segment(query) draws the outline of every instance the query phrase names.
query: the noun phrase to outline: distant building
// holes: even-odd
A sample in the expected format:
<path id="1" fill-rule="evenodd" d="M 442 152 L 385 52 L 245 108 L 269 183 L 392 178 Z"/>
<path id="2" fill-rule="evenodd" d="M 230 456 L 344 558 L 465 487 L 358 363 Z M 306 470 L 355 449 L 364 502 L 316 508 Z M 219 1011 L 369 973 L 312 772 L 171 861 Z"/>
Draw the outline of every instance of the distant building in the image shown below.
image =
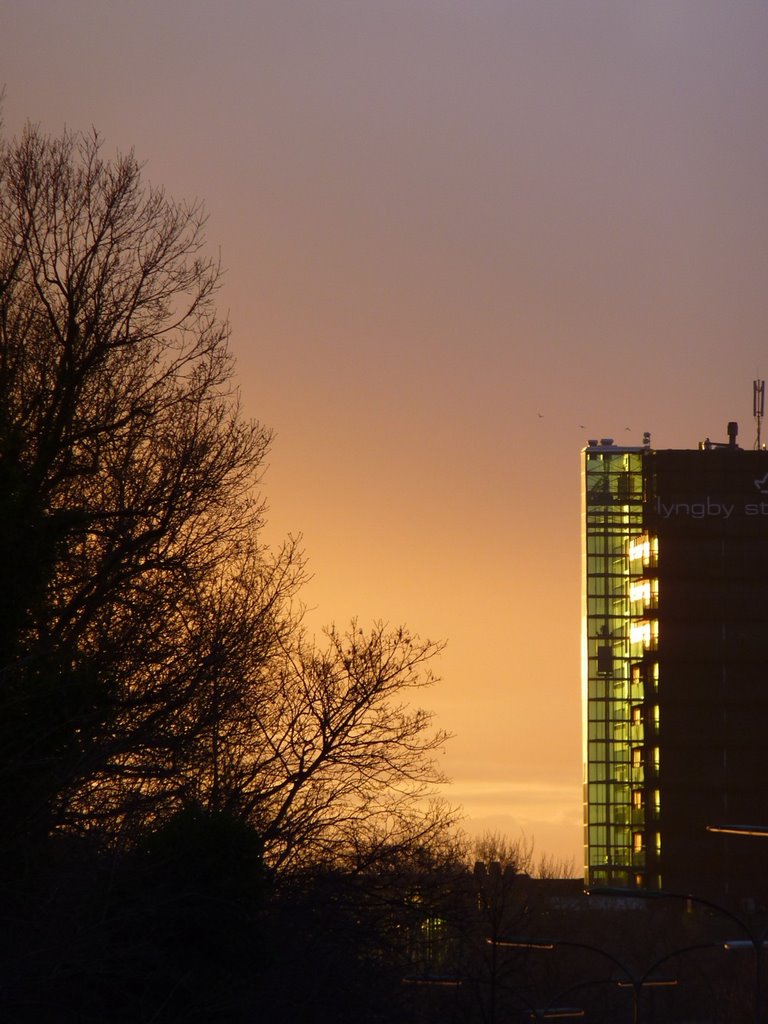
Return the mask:
<path id="1" fill-rule="evenodd" d="M 643 447 L 624 447 L 607 440 L 590 441 L 583 453 L 583 729 L 585 772 L 585 876 L 588 886 L 630 886 L 688 892 L 737 905 L 750 898 L 768 905 L 768 838 L 728 837 L 707 832 L 708 824 L 768 824 L 768 450 L 742 450 L 736 443 L 736 424 L 730 424 L 727 444 L 703 443 L 698 450 L 654 450 L 647 435 Z"/>

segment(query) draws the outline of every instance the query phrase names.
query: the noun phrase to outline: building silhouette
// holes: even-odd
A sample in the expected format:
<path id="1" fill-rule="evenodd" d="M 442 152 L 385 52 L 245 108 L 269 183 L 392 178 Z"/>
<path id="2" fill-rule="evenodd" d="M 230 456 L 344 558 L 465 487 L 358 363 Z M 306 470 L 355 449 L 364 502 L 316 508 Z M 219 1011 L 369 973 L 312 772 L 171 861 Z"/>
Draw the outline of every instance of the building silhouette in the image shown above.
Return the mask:
<path id="1" fill-rule="evenodd" d="M 583 453 L 583 635 L 582 648 L 585 834 L 585 879 L 588 886 L 625 886 L 693 893 L 736 906 L 768 904 L 768 840 L 708 833 L 708 825 L 768 823 L 768 450 L 744 450 L 737 445 L 736 424 L 729 424 L 728 443 L 703 442 L 697 450 L 655 450 L 647 434 L 641 447 L 620 446 L 607 439 L 589 442 Z"/>

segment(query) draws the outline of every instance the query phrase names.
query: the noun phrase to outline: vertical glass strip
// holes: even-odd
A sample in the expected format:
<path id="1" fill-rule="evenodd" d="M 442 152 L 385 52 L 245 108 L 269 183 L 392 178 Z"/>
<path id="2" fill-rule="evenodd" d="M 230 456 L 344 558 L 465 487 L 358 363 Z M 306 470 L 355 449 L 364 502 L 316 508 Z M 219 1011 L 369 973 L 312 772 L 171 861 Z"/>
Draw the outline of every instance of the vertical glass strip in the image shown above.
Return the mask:
<path id="1" fill-rule="evenodd" d="M 584 723 L 585 805 L 585 879 L 588 885 L 631 885 L 642 865 L 642 854 L 633 821 L 638 821 L 637 794 L 643 787 L 643 743 L 639 739 L 637 714 L 633 724 L 631 664 L 631 623 L 633 608 L 644 595 L 630 590 L 629 545 L 642 531 L 642 451 L 602 445 L 585 449 L 583 469 L 583 585 L 582 688 Z"/>

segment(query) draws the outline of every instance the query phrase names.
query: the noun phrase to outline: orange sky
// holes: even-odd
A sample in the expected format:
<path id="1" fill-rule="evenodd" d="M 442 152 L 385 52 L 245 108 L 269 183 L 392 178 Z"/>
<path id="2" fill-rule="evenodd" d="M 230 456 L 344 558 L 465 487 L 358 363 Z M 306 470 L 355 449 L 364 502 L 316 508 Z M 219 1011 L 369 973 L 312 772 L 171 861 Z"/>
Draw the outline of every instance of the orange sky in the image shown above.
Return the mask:
<path id="1" fill-rule="evenodd" d="M 266 486 L 273 537 L 302 532 L 314 577 L 306 592 L 313 623 L 382 618 L 448 641 L 439 687 L 425 696 L 442 726 L 457 734 L 444 755 L 450 797 L 464 804 L 472 832 L 492 828 L 535 839 L 537 851 L 580 860 L 579 450 L 589 436 L 639 444 L 646 429 L 657 447 L 692 447 L 705 435 L 724 440 L 727 420 L 740 420 L 742 444 L 752 445 L 751 381 L 767 374 L 768 7 L 760 0 L 220 0 L 218 4 L 194 0 L 8 0 L 0 14 L 0 80 L 6 85 L 5 118 L 13 132 L 28 118 L 49 129 L 98 127 L 112 146 L 135 147 L 149 177 L 177 197 L 203 197 L 210 213 L 208 235 L 228 268 L 220 304 L 230 312 L 245 408 L 277 430 Z"/>

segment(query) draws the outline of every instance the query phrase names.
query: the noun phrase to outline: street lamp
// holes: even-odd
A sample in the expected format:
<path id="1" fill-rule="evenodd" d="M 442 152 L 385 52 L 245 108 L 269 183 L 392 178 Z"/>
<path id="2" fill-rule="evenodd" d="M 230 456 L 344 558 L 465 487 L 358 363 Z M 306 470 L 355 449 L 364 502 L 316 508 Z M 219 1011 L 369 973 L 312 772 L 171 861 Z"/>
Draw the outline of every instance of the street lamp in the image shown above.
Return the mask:
<path id="1" fill-rule="evenodd" d="M 425 971 L 412 973 L 401 978 L 401 984 L 409 986 L 425 987 L 428 991 L 417 998 L 417 1005 L 421 1012 L 427 1015 L 430 1021 L 436 1021 L 441 1019 L 446 1007 L 446 1000 L 449 1005 L 460 996 L 457 990 L 464 984 L 465 979 L 458 975 L 447 973 Z M 441 990 L 445 989 L 454 990 L 452 995 Z"/>
<path id="2" fill-rule="evenodd" d="M 407 984 L 442 987 L 458 987 L 462 985 L 463 979 L 457 976 L 445 974 L 413 974 L 402 977 L 402 983 Z"/>
<path id="3" fill-rule="evenodd" d="M 726 834 L 764 837 L 768 836 L 768 825 L 747 825 L 728 824 L 724 825 L 706 825 L 707 832 Z"/>
<path id="4" fill-rule="evenodd" d="M 762 1021 L 762 950 L 766 944 L 766 934 L 764 930 L 758 937 L 745 922 L 730 910 L 706 898 L 691 894 L 672 892 L 663 889 L 655 890 L 635 889 L 615 887 L 591 887 L 586 890 L 589 895 L 597 895 L 648 900 L 665 899 L 675 899 L 704 906 L 727 918 L 746 934 L 746 939 L 722 941 L 721 946 L 725 951 L 733 951 L 750 948 L 754 951 L 755 965 L 753 1020 L 757 1024 Z M 762 828 L 759 826 L 707 826 L 710 831 L 738 830 L 743 834 L 764 834 L 756 831 L 745 832 L 746 829 Z"/>
<path id="5" fill-rule="evenodd" d="M 586 987 L 583 983 L 570 988 L 556 998 L 545 1007 L 534 1007 L 519 991 L 515 994 L 517 999 L 526 1004 L 526 1010 L 520 1012 L 532 1020 L 572 1019 L 585 1017 L 586 1012 L 583 1008 L 563 1005 L 558 1005 L 562 996 L 569 995 L 574 991 Z"/>
<path id="6" fill-rule="evenodd" d="M 677 979 L 653 977 L 654 972 L 666 961 L 683 953 L 702 948 L 711 948 L 711 944 L 690 946 L 669 953 L 657 960 L 641 975 L 637 976 L 611 952 L 600 947 L 585 943 L 568 940 L 548 940 L 523 937 L 511 937 L 502 939 L 487 939 L 488 942 L 498 947 L 547 951 L 551 951 L 557 948 L 576 948 L 593 952 L 607 959 L 621 972 L 622 978 L 616 979 L 606 979 L 607 982 L 632 990 L 632 1003 L 631 1018 L 632 1024 L 637 1024 L 639 1017 L 639 997 L 643 988 L 656 987 L 669 987 L 677 985 Z"/>
<path id="7" fill-rule="evenodd" d="M 583 1008 L 565 1007 L 553 1007 L 542 1009 L 535 1009 L 531 1011 L 530 1019 L 535 1020 L 545 1020 L 575 1018 L 580 1018 L 585 1016 L 585 1012 Z"/>

